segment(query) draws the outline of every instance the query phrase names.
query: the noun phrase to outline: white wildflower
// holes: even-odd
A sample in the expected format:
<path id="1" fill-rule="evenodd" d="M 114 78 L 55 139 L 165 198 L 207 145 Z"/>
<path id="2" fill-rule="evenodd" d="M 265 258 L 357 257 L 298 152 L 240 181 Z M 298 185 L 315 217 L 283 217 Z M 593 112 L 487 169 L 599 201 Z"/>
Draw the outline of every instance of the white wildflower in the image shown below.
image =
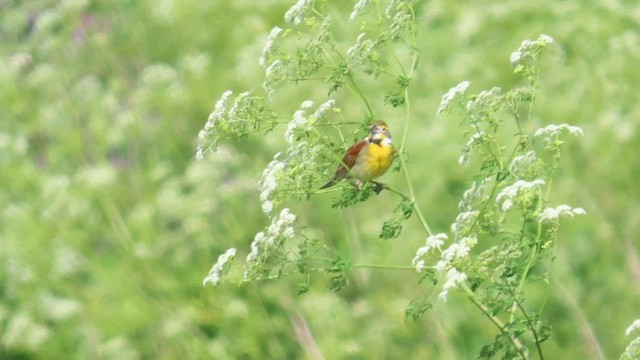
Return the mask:
<path id="1" fill-rule="evenodd" d="M 363 39 L 366 34 L 365 32 L 361 32 L 363 33 L 359 34 L 354 45 L 347 50 L 347 54 L 353 58 L 356 53 L 356 52 L 360 47 L 361 49 L 362 41 Z"/>
<path id="2" fill-rule="evenodd" d="M 440 233 L 438 234 L 429 236 L 426 240 L 426 246 L 430 248 L 439 248 L 443 245 L 445 240 L 447 240 L 448 236 L 444 233 Z"/>
<path id="3" fill-rule="evenodd" d="M 267 205 L 266 203 L 270 202 L 271 196 L 278 186 L 277 181 L 278 176 L 284 171 L 285 163 L 277 159 L 279 158 L 280 152 L 274 156 L 274 160 L 269 163 L 263 172 L 261 181 L 259 181 L 260 199 L 262 203 L 262 207 L 265 214 L 269 214 L 273 208 L 273 203 Z"/>
<path id="4" fill-rule="evenodd" d="M 386 9 L 385 13 L 388 18 L 393 18 L 393 12 L 397 6 L 399 0 L 391 0 L 391 1 L 387 8 Z"/>
<path id="5" fill-rule="evenodd" d="M 474 181 L 471 187 L 463 193 L 462 200 L 458 203 L 458 208 L 460 212 L 465 212 L 472 211 L 474 204 L 479 201 L 484 193 L 484 180 L 479 181 Z"/>
<path id="6" fill-rule="evenodd" d="M 270 214 L 273 209 L 273 202 L 268 200 L 265 200 L 262 204 L 262 209 L 265 214 Z"/>
<path id="7" fill-rule="evenodd" d="M 204 127 L 198 134 L 199 142 L 198 146 L 196 150 L 196 159 L 200 160 L 204 158 L 205 146 L 205 142 L 207 138 L 212 134 L 217 123 L 225 118 L 227 114 L 227 110 L 229 99 L 229 97 L 234 93 L 230 90 L 228 90 L 223 93 L 221 97 L 216 103 L 214 109 L 210 114 Z"/>
<path id="8" fill-rule="evenodd" d="M 289 227 L 291 226 L 288 227 L 287 226 L 283 232 L 283 236 L 286 238 L 293 238 L 295 234 L 293 227 Z"/>
<path id="9" fill-rule="evenodd" d="M 354 21 L 364 8 L 368 6 L 370 2 L 370 0 L 359 0 L 354 7 L 353 11 L 350 16 L 350 21 Z"/>
<path id="10" fill-rule="evenodd" d="M 443 260 L 439 260 L 434 267 L 435 270 L 439 273 L 444 273 L 444 272 L 449 265 L 449 261 Z"/>
<path id="11" fill-rule="evenodd" d="M 228 118 L 231 119 L 237 119 L 238 114 L 238 110 L 247 105 L 245 104 L 250 97 L 251 93 L 246 91 L 238 95 L 235 99 L 233 104 L 229 110 L 228 113 Z"/>
<path id="12" fill-rule="evenodd" d="M 208 132 L 212 131 L 218 121 L 223 119 L 226 113 L 229 97 L 234 93 L 230 90 L 228 90 L 223 93 L 221 97 L 216 103 L 214 109 L 210 114 L 206 123 L 203 129 Z"/>
<path id="13" fill-rule="evenodd" d="M 534 55 L 536 51 L 554 42 L 554 39 L 548 35 L 542 34 L 535 40 L 523 40 L 518 49 L 512 53 L 510 57 L 510 61 L 512 65 L 516 65 L 523 57 L 530 57 Z"/>
<path id="14" fill-rule="evenodd" d="M 583 136 L 583 130 L 579 127 L 566 124 L 560 124 L 558 125 L 552 124 L 542 128 L 538 129 L 534 134 L 535 137 L 543 137 L 549 138 L 557 136 L 561 133 L 566 132 L 572 135 L 577 136 Z"/>
<path id="15" fill-rule="evenodd" d="M 251 251 L 248 255 L 246 259 L 247 264 L 251 264 L 256 259 L 259 254 L 259 251 L 262 243 L 265 242 L 266 237 L 264 232 L 259 232 L 255 235 L 254 240 L 251 244 Z M 245 278 L 247 277 L 245 272 Z"/>
<path id="16" fill-rule="evenodd" d="M 503 212 L 508 211 L 512 206 L 514 201 L 521 193 L 535 189 L 539 186 L 541 186 L 545 184 L 544 180 L 540 179 L 537 179 L 532 181 L 518 180 L 513 184 L 504 188 L 496 197 L 496 203 L 501 204 L 501 208 Z"/>
<path id="17" fill-rule="evenodd" d="M 537 41 L 538 43 L 543 44 L 550 44 L 554 42 L 554 39 L 550 36 L 545 34 L 541 34 L 538 38 Z"/>
<path id="18" fill-rule="evenodd" d="M 471 111 L 481 105 L 489 103 L 492 99 L 496 98 L 500 95 L 502 91 L 500 87 L 493 87 L 492 89 L 488 90 L 481 91 L 474 99 L 469 101 L 466 106 L 468 111 Z"/>
<path id="19" fill-rule="evenodd" d="M 364 63 L 365 60 L 371 57 L 372 52 L 376 49 L 376 43 L 371 39 L 365 39 L 366 32 L 362 32 L 356 39 L 356 43 L 347 50 L 347 54 L 356 62 L 360 64 Z"/>
<path id="20" fill-rule="evenodd" d="M 281 212 L 279 217 L 279 221 L 282 221 L 283 224 L 286 225 L 292 224 L 296 219 L 296 218 L 295 214 L 291 213 L 291 212 L 288 208 L 284 208 Z"/>
<path id="21" fill-rule="evenodd" d="M 278 59 L 277 59 L 268 66 L 265 70 L 265 76 L 268 78 L 277 73 L 281 72 L 282 69 L 284 69 L 282 60 Z"/>
<path id="22" fill-rule="evenodd" d="M 270 56 L 276 40 L 278 35 L 284 30 L 276 25 L 271 31 L 266 42 L 261 55 L 259 61 L 260 66 L 264 67 L 266 64 Z"/>
<path id="23" fill-rule="evenodd" d="M 461 258 L 465 257 L 469 254 L 470 250 L 469 244 L 473 242 L 464 242 L 460 242 L 452 243 L 449 247 L 442 252 L 441 256 L 443 260 L 447 262 L 451 262 L 452 260 Z"/>
<path id="24" fill-rule="evenodd" d="M 309 120 L 306 116 L 307 114 L 307 109 L 313 106 L 313 101 L 307 100 L 300 105 L 300 109 L 295 112 L 292 121 L 290 121 L 284 134 L 286 142 L 293 146 L 295 139 L 295 129 L 307 129 L 307 125 Z"/>
<path id="25" fill-rule="evenodd" d="M 439 299 L 445 302 L 447 301 L 448 293 L 450 289 L 455 288 L 459 284 L 463 282 L 467 279 L 467 275 L 463 272 L 459 272 L 456 268 L 451 268 L 447 273 L 447 279 L 444 285 L 442 290 L 439 295 Z"/>
<path id="26" fill-rule="evenodd" d="M 537 155 L 535 151 L 530 151 L 526 153 L 515 157 L 514 158 L 509 166 L 509 171 L 513 174 L 522 179 L 532 168 L 538 159 Z"/>
<path id="27" fill-rule="evenodd" d="M 296 4 L 291 7 L 285 14 L 285 22 L 292 23 L 296 25 L 300 24 L 308 12 L 312 9 L 313 5 L 313 0 L 299 0 Z"/>
<path id="28" fill-rule="evenodd" d="M 561 205 L 554 208 L 548 208 L 543 211 L 540 217 L 540 221 L 549 221 L 558 219 L 564 217 L 572 218 L 576 215 L 583 215 L 587 212 L 582 208 L 573 208 L 567 205 Z"/>
<path id="29" fill-rule="evenodd" d="M 462 165 L 469 161 L 470 154 L 472 149 L 480 144 L 481 144 L 482 138 L 486 133 L 483 131 L 479 131 L 471 136 L 469 140 L 462 149 L 462 153 L 458 160 L 459 165 Z"/>
<path id="30" fill-rule="evenodd" d="M 429 236 L 426 240 L 425 246 L 421 247 L 417 250 L 416 255 L 412 261 L 412 265 L 415 267 L 417 272 L 421 272 L 424 268 L 425 264 L 423 257 L 428 254 L 431 249 L 437 248 L 439 249 L 447 238 L 447 235 L 443 233 L 438 234 Z"/>
<path id="31" fill-rule="evenodd" d="M 220 255 L 217 261 L 213 266 L 210 271 L 207 277 L 203 281 L 203 286 L 210 282 L 214 286 L 218 284 L 224 274 L 225 270 L 225 266 L 231 261 L 235 260 L 236 248 L 229 248 L 224 254 Z"/>
<path id="32" fill-rule="evenodd" d="M 625 333 L 628 337 L 630 335 L 634 332 L 638 330 L 640 330 L 640 319 L 637 319 L 628 327 Z"/>
<path id="33" fill-rule="evenodd" d="M 454 260 L 463 258 L 469 255 L 471 248 L 476 245 L 477 241 L 477 237 L 466 237 L 459 241 L 451 244 L 447 249 L 443 250 L 441 254 L 441 258 L 435 266 L 435 270 L 440 273 L 444 273 L 448 269 L 450 268 Z"/>
<path id="34" fill-rule="evenodd" d="M 454 235 L 455 233 L 455 238 L 458 239 L 460 234 L 464 234 L 466 230 L 471 228 L 471 226 L 475 223 L 476 219 L 479 214 L 479 211 L 465 211 L 460 213 L 459 213 L 457 217 L 455 222 L 451 226 L 451 230 Z"/>
<path id="35" fill-rule="evenodd" d="M 522 53 L 519 51 L 515 51 L 511 53 L 510 58 L 510 62 L 513 66 L 514 65 L 518 63 L 522 56 Z"/>
<path id="36" fill-rule="evenodd" d="M 437 113 L 439 114 L 444 112 L 450 108 L 449 103 L 455 99 L 458 95 L 463 96 L 466 91 L 470 85 L 470 81 L 463 81 L 454 87 L 450 89 L 447 93 L 443 95 Z"/>
<path id="37" fill-rule="evenodd" d="M 334 108 L 335 104 L 335 100 L 333 99 L 329 99 L 329 100 L 320 105 L 316 110 L 311 117 L 315 119 L 319 119 L 323 117 L 330 109 Z"/>

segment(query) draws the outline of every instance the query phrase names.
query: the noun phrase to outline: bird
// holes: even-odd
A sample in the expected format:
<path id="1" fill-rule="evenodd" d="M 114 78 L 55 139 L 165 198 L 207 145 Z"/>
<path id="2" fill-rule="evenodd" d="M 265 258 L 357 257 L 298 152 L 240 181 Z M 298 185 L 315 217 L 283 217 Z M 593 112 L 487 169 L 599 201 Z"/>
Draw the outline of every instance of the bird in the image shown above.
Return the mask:
<path id="1" fill-rule="evenodd" d="M 365 182 L 370 181 L 383 175 L 388 170 L 392 163 L 394 150 L 392 143 L 392 138 L 387 124 L 383 121 L 377 121 L 373 122 L 368 136 L 352 145 L 346 152 L 333 178 L 319 189 L 325 189 L 334 185 L 338 182 L 344 179 L 353 179 L 358 189 Z M 376 184 L 376 193 L 378 193 L 383 189 L 384 185 L 376 182 L 373 183 Z"/>

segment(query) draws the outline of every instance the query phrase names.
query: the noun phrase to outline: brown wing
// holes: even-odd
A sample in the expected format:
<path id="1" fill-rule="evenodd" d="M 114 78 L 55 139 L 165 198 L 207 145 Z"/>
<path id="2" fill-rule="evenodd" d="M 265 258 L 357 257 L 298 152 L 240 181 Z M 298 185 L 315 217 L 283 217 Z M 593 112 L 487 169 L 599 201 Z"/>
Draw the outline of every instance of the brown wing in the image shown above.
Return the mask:
<path id="1" fill-rule="evenodd" d="M 348 149 L 339 166 L 333 179 L 321 187 L 320 189 L 324 189 L 329 187 L 339 181 L 348 177 L 351 168 L 355 165 L 358 155 L 363 148 L 369 144 L 368 137 L 358 142 L 353 145 Z"/>
<path id="2" fill-rule="evenodd" d="M 351 168 L 355 165 L 358 155 L 362 149 L 368 145 L 369 143 L 368 139 L 363 139 L 350 147 L 343 158 L 341 163 L 336 174 L 335 180 L 339 180 L 343 179 L 347 177 Z"/>

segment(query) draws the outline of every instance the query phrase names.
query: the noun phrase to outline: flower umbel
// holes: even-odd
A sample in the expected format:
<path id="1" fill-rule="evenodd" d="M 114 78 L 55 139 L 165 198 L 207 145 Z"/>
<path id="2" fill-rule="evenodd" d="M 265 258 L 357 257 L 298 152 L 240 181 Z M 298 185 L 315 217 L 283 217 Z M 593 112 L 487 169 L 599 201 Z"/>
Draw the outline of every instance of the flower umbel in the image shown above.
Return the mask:
<path id="1" fill-rule="evenodd" d="M 450 103 L 454 100 L 459 96 L 463 96 L 470 85 L 470 81 L 464 81 L 449 90 L 442 98 L 437 112 L 439 114 L 450 110 Z"/>
<path id="2" fill-rule="evenodd" d="M 275 26 L 271 31 L 266 42 L 261 55 L 259 61 L 260 66 L 265 67 L 272 53 L 276 40 L 278 36 L 283 30 L 282 28 Z"/>
<path id="3" fill-rule="evenodd" d="M 567 205 L 561 205 L 554 208 L 548 208 L 543 211 L 540 217 L 540 221 L 549 221 L 556 220 L 562 217 L 572 218 L 576 215 L 585 215 L 586 213 L 583 208 L 573 208 Z"/>
<path id="4" fill-rule="evenodd" d="M 450 268 L 446 274 L 447 278 L 442 290 L 439 295 L 439 299 L 446 303 L 448 296 L 449 290 L 456 287 L 458 285 L 463 282 L 467 279 L 467 275 L 463 272 L 458 271 L 456 268 Z"/>
<path id="5" fill-rule="evenodd" d="M 302 21 L 306 15 L 313 7 L 313 0 L 300 0 L 288 10 L 285 15 L 285 21 L 289 23 L 293 23 L 295 25 L 299 25 Z"/>
<path id="6" fill-rule="evenodd" d="M 425 262 L 424 257 L 433 249 L 440 249 L 444 242 L 448 237 L 445 233 L 440 233 L 438 234 L 429 236 L 426 240 L 425 246 L 421 247 L 417 250 L 416 255 L 412 261 L 412 265 L 415 267 L 417 272 L 421 272 L 425 266 Z"/>
<path id="7" fill-rule="evenodd" d="M 219 283 L 221 279 L 228 271 L 229 266 L 230 262 L 235 259 L 236 249 L 234 248 L 229 248 L 224 254 L 220 255 L 217 261 L 213 266 L 203 281 L 203 286 L 209 283 L 215 286 Z"/>
<path id="8" fill-rule="evenodd" d="M 520 180 L 517 181 L 513 184 L 504 188 L 496 197 L 496 203 L 501 204 L 501 209 L 504 213 L 509 210 L 515 202 L 522 202 L 524 198 L 531 196 L 532 192 L 538 189 L 538 187 L 544 185 L 545 181 L 541 179 L 537 179 L 532 181 Z"/>

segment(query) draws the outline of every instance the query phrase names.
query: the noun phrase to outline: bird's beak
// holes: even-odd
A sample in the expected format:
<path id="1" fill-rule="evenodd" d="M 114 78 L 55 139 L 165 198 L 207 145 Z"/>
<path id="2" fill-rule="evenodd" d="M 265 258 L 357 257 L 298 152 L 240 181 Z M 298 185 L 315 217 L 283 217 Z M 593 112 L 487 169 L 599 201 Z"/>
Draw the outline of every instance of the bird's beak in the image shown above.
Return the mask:
<path id="1" fill-rule="evenodd" d="M 380 144 L 388 135 L 388 131 L 383 131 L 383 130 L 379 128 L 374 128 L 370 135 L 370 141 L 376 144 Z"/>

